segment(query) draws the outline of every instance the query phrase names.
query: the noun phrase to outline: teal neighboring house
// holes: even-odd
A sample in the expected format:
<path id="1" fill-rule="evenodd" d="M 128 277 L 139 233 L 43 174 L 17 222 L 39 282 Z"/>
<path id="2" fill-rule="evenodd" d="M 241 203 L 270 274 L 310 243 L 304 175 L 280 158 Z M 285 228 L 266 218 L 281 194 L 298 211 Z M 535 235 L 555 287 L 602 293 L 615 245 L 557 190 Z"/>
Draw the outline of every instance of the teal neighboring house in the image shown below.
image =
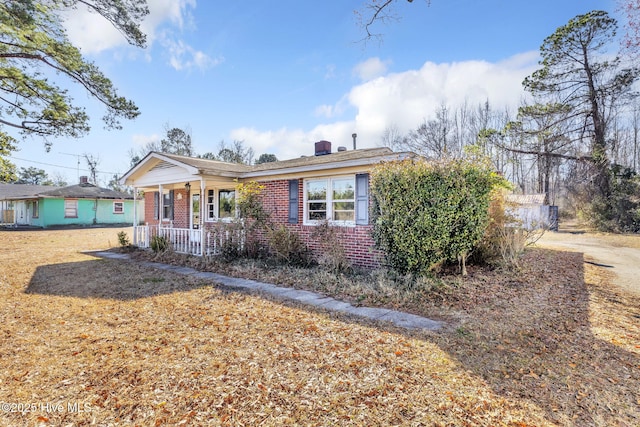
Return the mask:
<path id="1" fill-rule="evenodd" d="M 86 177 L 80 177 L 80 184 L 64 187 L 58 187 L 18 184 L 0 184 L 0 225 L 47 227 L 55 226 L 76 225 L 81 226 L 127 224 L 138 223 L 136 219 L 144 215 L 143 201 L 137 200 L 135 206 L 133 195 L 96 186 L 88 182 Z"/>

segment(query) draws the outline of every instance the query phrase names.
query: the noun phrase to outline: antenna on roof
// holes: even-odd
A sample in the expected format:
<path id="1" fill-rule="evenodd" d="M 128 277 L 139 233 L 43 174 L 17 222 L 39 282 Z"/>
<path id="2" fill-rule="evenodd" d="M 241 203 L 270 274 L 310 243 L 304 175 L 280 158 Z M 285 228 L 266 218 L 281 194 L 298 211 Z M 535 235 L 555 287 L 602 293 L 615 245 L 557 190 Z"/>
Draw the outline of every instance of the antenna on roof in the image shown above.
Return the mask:
<path id="1" fill-rule="evenodd" d="M 67 155 L 76 157 L 77 159 L 77 180 L 79 180 L 80 174 L 79 176 L 80 162 L 80 158 L 83 156 L 81 155 L 59 152 L 59 154 Z"/>

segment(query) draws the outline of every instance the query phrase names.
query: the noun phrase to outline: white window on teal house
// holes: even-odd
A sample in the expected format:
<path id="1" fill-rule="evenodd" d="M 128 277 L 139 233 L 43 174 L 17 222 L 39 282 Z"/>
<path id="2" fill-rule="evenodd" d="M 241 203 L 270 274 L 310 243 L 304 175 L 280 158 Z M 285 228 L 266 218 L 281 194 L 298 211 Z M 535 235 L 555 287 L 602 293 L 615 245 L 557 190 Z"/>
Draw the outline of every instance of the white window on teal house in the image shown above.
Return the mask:
<path id="1" fill-rule="evenodd" d="M 64 202 L 64 217 L 67 218 L 77 218 L 78 216 L 78 200 L 74 199 L 65 199 Z"/>
<path id="2" fill-rule="evenodd" d="M 113 213 L 116 214 L 124 214 L 124 202 L 120 201 L 114 201 L 113 204 Z"/>
<path id="3" fill-rule="evenodd" d="M 32 217 L 35 218 L 39 218 L 39 202 L 38 200 L 34 200 L 32 203 Z"/>

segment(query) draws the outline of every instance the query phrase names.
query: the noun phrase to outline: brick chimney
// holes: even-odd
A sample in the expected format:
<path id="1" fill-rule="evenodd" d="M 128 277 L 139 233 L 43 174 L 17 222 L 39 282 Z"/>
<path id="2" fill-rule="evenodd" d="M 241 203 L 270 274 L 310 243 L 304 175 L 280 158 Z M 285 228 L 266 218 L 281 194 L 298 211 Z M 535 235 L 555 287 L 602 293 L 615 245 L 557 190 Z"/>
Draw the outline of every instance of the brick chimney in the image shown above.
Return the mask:
<path id="1" fill-rule="evenodd" d="M 319 156 L 324 155 L 331 154 L 331 142 L 324 140 L 322 140 L 315 143 L 315 156 Z"/>
<path id="2" fill-rule="evenodd" d="M 81 186 L 87 185 L 88 183 L 88 177 L 86 176 L 80 176 L 79 179 L 80 180 L 79 183 Z"/>

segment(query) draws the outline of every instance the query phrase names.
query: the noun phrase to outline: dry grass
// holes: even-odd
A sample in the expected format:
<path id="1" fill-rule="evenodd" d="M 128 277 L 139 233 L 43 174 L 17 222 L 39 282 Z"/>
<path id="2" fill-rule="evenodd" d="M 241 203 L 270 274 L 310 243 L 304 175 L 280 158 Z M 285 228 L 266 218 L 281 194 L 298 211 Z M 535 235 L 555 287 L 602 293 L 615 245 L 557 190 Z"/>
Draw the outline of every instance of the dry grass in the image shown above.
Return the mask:
<path id="1" fill-rule="evenodd" d="M 450 327 L 437 334 L 411 333 L 268 300 L 259 296 L 225 291 L 195 279 L 141 267 L 134 263 L 97 259 L 77 251 L 116 245 L 116 229 L 66 231 L 0 232 L 2 264 L 0 278 L 0 402 L 36 404 L 35 411 L 22 413 L 0 412 L 0 424 L 7 425 L 279 425 L 372 425 L 529 426 L 562 425 L 632 426 L 640 424 L 640 300 L 611 290 L 601 272 L 588 264 L 585 271 L 580 254 L 535 249 L 527 253 L 526 268 L 516 273 L 470 269 L 470 279 L 447 278 L 436 288 L 412 298 L 401 292 L 382 292 L 378 302 L 449 320 Z M 372 284 L 362 301 L 375 303 L 374 290 L 383 287 Z M 332 290 L 345 293 L 347 276 Z M 69 411 L 67 405 L 76 403 L 87 412 Z M 254 264 L 251 275 L 264 274 Z M 328 278 L 322 286 L 331 290 Z"/>

